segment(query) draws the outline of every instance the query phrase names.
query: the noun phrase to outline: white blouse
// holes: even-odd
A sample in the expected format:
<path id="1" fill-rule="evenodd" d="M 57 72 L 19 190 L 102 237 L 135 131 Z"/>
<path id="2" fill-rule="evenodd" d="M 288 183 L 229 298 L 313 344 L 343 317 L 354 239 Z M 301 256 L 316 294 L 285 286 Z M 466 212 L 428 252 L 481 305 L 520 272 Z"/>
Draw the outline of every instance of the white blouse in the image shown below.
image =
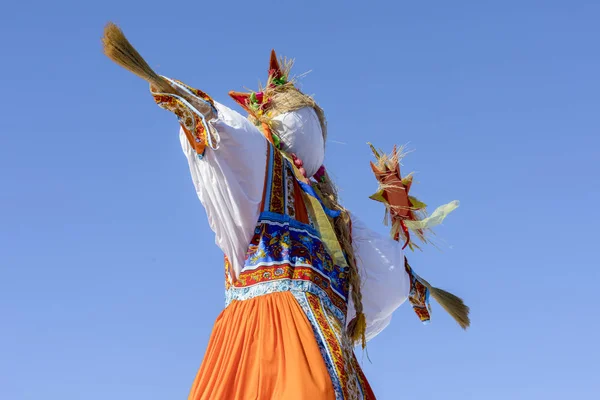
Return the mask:
<path id="1" fill-rule="evenodd" d="M 200 160 L 188 141 L 184 131 L 180 130 L 180 141 L 188 162 L 197 194 L 206 211 L 211 229 L 215 232 L 215 242 L 230 260 L 235 274 L 239 274 L 244 264 L 245 256 L 259 216 L 263 190 L 266 159 L 267 141 L 259 130 L 245 117 L 221 104 L 215 102 L 219 117 L 211 123 L 220 136 L 219 148 L 215 150 L 207 147 L 204 157 Z M 372 339 L 390 323 L 392 313 L 407 299 L 410 288 L 409 278 L 404 268 L 403 255 L 400 244 L 371 230 L 352 214 L 354 251 L 361 277 L 364 312 L 367 320 L 367 340 Z M 288 152 L 296 153 L 302 160 L 309 176 L 315 173 L 323 162 L 324 150 L 320 153 L 314 149 L 324 148 L 319 122 L 315 112 L 308 107 L 294 112 L 278 116 L 275 128 Z M 350 304 L 348 322 L 353 318 L 354 308 Z"/>

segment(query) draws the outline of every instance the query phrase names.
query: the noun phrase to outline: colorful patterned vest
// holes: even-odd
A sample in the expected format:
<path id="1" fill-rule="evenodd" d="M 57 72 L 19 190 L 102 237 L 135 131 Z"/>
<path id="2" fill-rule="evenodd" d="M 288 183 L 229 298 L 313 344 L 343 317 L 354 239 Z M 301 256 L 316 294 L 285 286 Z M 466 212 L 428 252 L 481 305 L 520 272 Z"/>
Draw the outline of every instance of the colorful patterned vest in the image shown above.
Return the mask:
<path id="1" fill-rule="evenodd" d="M 244 266 L 238 277 L 234 276 L 226 258 L 226 305 L 235 300 L 244 300 L 271 293 L 289 291 L 294 295 L 310 322 L 336 392 L 336 400 L 359 399 L 375 399 L 353 352 L 353 345 L 345 332 L 349 285 L 348 276 L 350 271 L 333 230 L 328 212 L 308 185 L 297 179 L 298 172 L 292 163 L 270 143 L 268 149 L 265 185 L 261 210 L 254 234 L 248 249 Z"/>

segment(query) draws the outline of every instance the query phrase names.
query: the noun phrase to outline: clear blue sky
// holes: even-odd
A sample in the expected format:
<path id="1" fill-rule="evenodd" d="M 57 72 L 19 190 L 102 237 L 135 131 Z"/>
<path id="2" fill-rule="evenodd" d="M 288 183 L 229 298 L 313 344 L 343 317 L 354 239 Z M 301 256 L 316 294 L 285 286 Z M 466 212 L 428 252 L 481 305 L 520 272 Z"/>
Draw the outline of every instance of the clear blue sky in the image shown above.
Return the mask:
<path id="1" fill-rule="evenodd" d="M 253 87 L 265 76 L 270 48 L 297 59 L 296 72 L 314 71 L 302 81 L 305 92 L 314 93 L 328 115 L 330 130 L 327 163 L 342 190 L 344 204 L 383 233 L 382 208 L 368 198 L 375 188 L 367 140 L 387 149 L 406 142 L 415 151 L 405 161 L 405 171 L 416 170 L 419 182 L 413 192 L 433 207 L 457 198 L 462 205 L 438 231 L 441 252 L 432 248 L 410 256 L 415 269 L 433 283 L 463 296 L 472 309 L 472 328 L 465 333 L 434 303 L 433 324 L 423 327 L 406 303 L 399 309 L 390 327 L 370 344 L 365 370 L 380 399 L 552 399 L 597 398 L 599 391 L 598 253 L 600 130 L 600 5 L 597 1 L 411 2 L 404 1 L 341 3 L 309 1 L 281 2 L 134 2 L 100 1 L 7 2 L 0 12 L 0 184 L 0 398 L 4 400 L 185 399 L 201 359 L 213 324 L 224 303 L 222 259 L 195 194 L 179 144 L 175 117 L 154 105 L 144 82 L 109 62 L 101 52 L 100 38 L 105 22 L 115 20 L 156 70 L 204 90 L 231 107 L 226 91 Z"/>

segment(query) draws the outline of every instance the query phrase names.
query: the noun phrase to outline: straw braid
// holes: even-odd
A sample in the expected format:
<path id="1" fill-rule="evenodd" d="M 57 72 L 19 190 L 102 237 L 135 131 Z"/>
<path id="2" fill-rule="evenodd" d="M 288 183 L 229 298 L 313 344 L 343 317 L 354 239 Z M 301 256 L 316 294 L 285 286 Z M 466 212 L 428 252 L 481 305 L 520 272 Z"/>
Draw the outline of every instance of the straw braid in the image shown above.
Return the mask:
<path id="1" fill-rule="evenodd" d="M 325 171 L 325 179 L 321 180 L 317 182 L 317 188 L 323 201 L 328 208 L 341 211 L 341 215 L 335 219 L 334 223 L 335 233 L 342 248 L 345 253 L 349 269 L 349 280 L 351 288 L 350 290 L 355 310 L 356 316 L 348 325 L 347 332 L 354 343 L 361 342 L 363 349 L 366 345 L 366 339 L 365 335 L 366 327 L 366 320 L 363 311 L 361 284 L 361 279 L 358 270 L 354 253 L 351 236 L 351 223 L 350 216 L 347 210 L 339 204 L 337 191 L 332 181 Z"/>

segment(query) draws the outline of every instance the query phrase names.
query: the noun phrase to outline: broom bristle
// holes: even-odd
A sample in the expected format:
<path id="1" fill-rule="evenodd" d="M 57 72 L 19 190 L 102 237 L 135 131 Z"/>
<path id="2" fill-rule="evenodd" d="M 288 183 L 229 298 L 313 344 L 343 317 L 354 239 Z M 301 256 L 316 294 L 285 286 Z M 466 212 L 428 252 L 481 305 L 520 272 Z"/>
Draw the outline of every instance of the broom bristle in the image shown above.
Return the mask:
<path id="1" fill-rule="evenodd" d="M 466 330 L 470 325 L 469 311 L 470 311 L 469 307 L 465 304 L 462 299 L 444 290 L 432 286 L 422 278 L 419 277 L 423 284 L 430 290 L 430 294 L 461 327 Z"/>
<path id="2" fill-rule="evenodd" d="M 156 87 L 160 92 L 176 94 L 177 92 L 165 79 L 156 74 L 143 58 L 131 44 L 127 39 L 119 27 L 113 23 L 108 23 L 105 28 L 102 40 L 105 55 L 119 65 L 140 77 Z"/>
<path id="3" fill-rule="evenodd" d="M 432 297 L 449 313 L 461 327 L 466 330 L 470 326 L 469 307 L 465 305 L 462 299 L 444 290 L 433 287 L 430 290 Z"/>

